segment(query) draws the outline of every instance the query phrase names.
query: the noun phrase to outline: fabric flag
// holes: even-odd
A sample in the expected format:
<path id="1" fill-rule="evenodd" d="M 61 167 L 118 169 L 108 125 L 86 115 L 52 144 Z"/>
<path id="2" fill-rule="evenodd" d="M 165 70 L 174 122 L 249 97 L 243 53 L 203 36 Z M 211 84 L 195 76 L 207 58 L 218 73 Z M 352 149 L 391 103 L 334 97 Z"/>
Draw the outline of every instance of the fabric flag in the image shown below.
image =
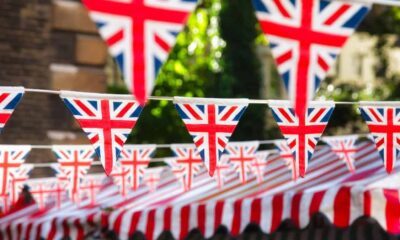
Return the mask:
<path id="1" fill-rule="evenodd" d="M 384 165 L 388 173 L 392 172 L 395 166 L 396 158 L 399 157 L 400 145 L 400 102 L 360 102 L 360 108 L 361 114 L 368 126 L 371 135 L 373 136 L 376 147 L 380 155 L 384 162 Z"/>
<path id="2" fill-rule="evenodd" d="M 29 185 L 30 192 L 39 208 L 40 209 L 44 209 L 48 205 L 54 204 L 60 208 L 65 195 L 65 189 L 61 186 L 56 178 L 42 178 L 38 179 L 32 179 L 27 182 L 28 187 Z"/>
<path id="3" fill-rule="evenodd" d="M 110 176 L 111 176 L 115 185 L 118 186 L 119 191 L 122 196 L 125 197 L 126 197 L 129 191 L 130 187 L 130 181 L 129 177 L 130 173 L 129 169 L 126 168 L 121 165 L 120 162 L 118 162 L 114 165 L 114 169 L 112 172 Z"/>
<path id="4" fill-rule="evenodd" d="M 278 140 L 273 142 L 275 143 L 274 144 L 279 153 L 279 158 L 283 159 L 286 163 L 286 165 L 288 168 L 292 173 L 292 180 L 296 181 L 298 178 L 299 174 L 297 165 L 291 149 L 287 144 L 288 143 L 284 140 Z"/>
<path id="5" fill-rule="evenodd" d="M 182 186 L 183 191 L 185 192 L 189 191 L 191 186 L 188 185 L 188 178 L 187 171 L 185 171 L 185 168 L 181 165 L 177 164 L 176 159 L 177 158 L 171 157 L 167 158 L 164 158 L 164 162 L 169 166 L 172 172 L 176 178 Z"/>
<path id="6" fill-rule="evenodd" d="M 128 172 L 129 185 L 133 191 L 137 190 L 142 179 L 144 175 L 145 170 L 148 166 L 151 160 L 151 157 L 155 151 L 157 145 L 125 145 L 123 149 L 119 160 L 120 164 L 124 169 L 129 171 Z"/>
<path id="7" fill-rule="evenodd" d="M 8 195 L 10 189 L 10 185 L 13 175 L 15 176 L 24 162 L 27 156 L 31 149 L 31 146 L 27 145 L 0 145 L 0 196 Z"/>
<path id="8" fill-rule="evenodd" d="M 17 171 L 12 172 L 10 173 L 11 177 L 10 190 L 10 199 L 12 204 L 14 204 L 18 199 L 19 195 L 21 192 L 26 182 L 29 178 L 31 172 L 35 165 L 31 164 L 22 164 Z"/>
<path id="9" fill-rule="evenodd" d="M 165 168 L 166 167 L 155 167 L 151 168 L 147 168 L 145 171 L 144 177 L 144 181 L 150 190 L 152 192 L 156 191 L 158 185 L 161 179 L 161 174 L 164 172 Z"/>
<path id="10" fill-rule="evenodd" d="M 80 190 L 81 184 L 91 165 L 93 161 L 94 154 L 94 150 L 92 146 L 78 145 L 65 145 L 63 146 L 53 146 L 52 149 L 53 152 L 57 158 L 58 164 L 61 171 L 59 177 L 67 177 L 68 182 L 67 187 L 66 185 L 71 200 L 76 203 L 80 201 Z"/>
<path id="11" fill-rule="evenodd" d="M 349 135 L 347 136 L 323 137 L 325 138 L 321 139 L 328 144 L 331 148 L 334 153 L 342 160 L 345 162 L 350 172 L 354 173 L 355 171 L 354 160 L 355 162 L 355 155 L 357 151 L 356 142 L 359 136 L 355 135 Z"/>
<path id="12" fill-rule="evenodd" d="M 258 183 L 261 183 L 264 179 L 264 173 L 266 168 L 268 164 L 267 160 L 268 158 L 272 153 L 272 152 L 268 150 L 263 150 L 265 151 L 257 151 L 255 157 L 255 158 L 252 163 L 251 161 L 251 166 L 252 172 L 254 172 L 257 178 Z"/>
<path id="13" fill-rule="evenodd" d="M 280 1 L 274 0 L 253 0 L 253 4 L 256 10 L 261 26 L 269 41 L 273 56 L 290 98 L 294 104 L 295 111 L 297 115 L 303 115 L 307 108 L 308 101 L 312 100 L 316 91 L 319 87 L 321 81 L 325 79 L 327 73 L 334 63 L 341 49 L 350 35 L 352 34 L 369 10 L 370 4 L 365 4 L 336 1 L 320 0 L 284 0 Z"/>
<path id="14" fill-rule="evenodd" d="M 67 185 L 69 184 L 69 180 L 67 175 L 63 170 L 60 165 L 61 164 L 55 163 L 54 163 L 50 165 L 50 168 L 54 171 L 55 175 L 56 178 L 59 183 L 67 189 Z"/>
<path id="15" fill-rule="evenodd" d="M 64 102 L 87 135 L 97 154 L 98 155 L 107 175 L 110 175 L 126 140 L 136 123 L 140 115 L 142 108 L 136 101 L 132 100 L 131 96 L 118 95 L 96 94 L 71 92 L 67 91 L 61 91 L 61 97 Z"/>
<path id="16" fill-rule="evenodd" d="M 295 113 L 289 101 L 277 100 L 272 100 L 268 103 L 272 110 L 273 116 L 277 122 L 280 129 L 283 135 L 286 139 L 288 145 L 291 150 L 296 162 L 296 170 L 302 178 L 303 176 L 304 178 L 308 163 L 312 156 L 319 139 L 323 133 L 328 122 L 332 114 L 335 104 L 331 101 L 316 101 L 310 102 L 305 115 L 298 117 Z"/>
<path id="17" fill-rule="evenodd" d="M 194 176 L 201 171 L 204 164 L 201 157 L 198 152 L 195 145 L 191 144 L 174 144 L 170 146 L 175 156 L 174 161 L 179 167 L 184 169 L 184 174 L 183 172 L 185 182 L 185 186 L 189 189 L 191 188 Z"/>
<path id="18" fill-rule="evenodd" d="M 220 190 L 223 186 L 224 186 L 227 175 L 228 172 L 233 170 L 234 168 L 230 162 L 229 160 L 229 156 L 228 154 L 224 154 L 221 156 L 221 160 L 217 165 L 215 169 L 214 179 L 217 181 L 217 185 Z"/>
<path id="19" fill-rule="evenodd" d="M 197 0 L 126 0 L 122 1 L 110 0 L 82 0 L 89 11 L 91 18 L 96 24 L 101 36 L 109 47 L 109 51 L 116 61 L 122 73 L 124 79 L 127 86 L 141 105 L 144 105 L 148 97 L 151 93 L 155 84 L 155 80 L 162 65 L 167 59 L 170 50 L 175 43 L 176 37 L 183 28 L 189 13 L 195 9 Z"/>
<path id="20" fill-rule="evenodd" d="M 25 91 L 23 87 L 0 87 L 0 133 L 11 116 L 13 112 L 22 98 Z"/>
<path id="21" fill-rule="evenodd" d="M 90 202 L 91 206 L 96 204 L 96 196 L 104 186 L 105 175 L 103 174 L 89 174 L 84 178 L 82 183 L 80 187 L 81 196 L 81 200 L 87 198 Z"/>
<path id="22" fill-rule="evenodd" d="M 209 172 L 210 176 L 214 175 L 215 169 L 220 160 L 222 154 L 241 117 L 245 111 L 248 105 L 248 99 L 216 99 L 194 98 L 190 98 L 174 97 L 175 106 L 178 112 L 185 124 L 188 131 L 192 137 L 201 157 L 203 160 Z"/>
<path id="23" fill-rule="evenodd" d="M 256 152 L 259 146 L 259 142 L 255 141 L 251 141 L 249 142 L 237 142 L 229 143 L 226 148 L 226 152 L 228 153 L 230 162 L 234 166 L 236 171 L 239 175 L 240 179 L 242 183 L 246 183 L 247 179 L 247 174 L 251 173 L 253 169 L 252 164 L 256 159 Z"/>

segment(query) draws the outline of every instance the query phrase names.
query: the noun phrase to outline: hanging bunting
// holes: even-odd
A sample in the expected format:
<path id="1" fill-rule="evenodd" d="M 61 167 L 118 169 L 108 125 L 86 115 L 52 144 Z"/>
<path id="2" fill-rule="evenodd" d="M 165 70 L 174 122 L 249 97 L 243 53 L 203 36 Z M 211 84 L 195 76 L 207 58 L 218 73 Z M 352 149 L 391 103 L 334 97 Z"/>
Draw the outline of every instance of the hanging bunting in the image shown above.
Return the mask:
<path id="1" fill-rule="evenodd" d="M 121 155 L 119 159 L 120 165 L 126 170 L 128 170 L 129 185 L 133 191 L 137 190 L 142 179 L 144 175 L 145 170 L 148 166 L 151 160 L 151 157 L 155 151 L 157 145 L 125 145 L 122 151 Z"/>
<path id="2" fill-rule="evenodd" d="M 61 186 L 56 178 L 42 178 L 40 179 L 32 179 L 27 182 L 28 187 L 30 192 L 34 199 L 39 209 L 43 210 L 47 205 L 51 207 L 54 203 L 59 209 L 65 197 L 65 189 Z"/>
<path id="3" fill-rule="evenodd" d="M 213 176 L 215 171 L 216 165 L 220 162 L 220 158 L 224 151 L 226 146 L 240 119 L 248 105 L 248 99 L 216 99 L 194 98 L 190 98 L 174 97 L 174 102 L 179 114 L 184 122 L 188 131 L 192 137 L 201 157 L 203 160 L 209 172 L 210 176 Z"/>
<path id="4" fill-rule="evenodd" d="M 196 149 L 196 146 L 191 144 L 174 144 L 170 146 L 175 156 L 172 161 L 181 168 L 183 168 L 184 174 L 183 172 L 185 183 L 186 189 L 190 189 L 192 185 L 194 176 L 201 171 L 204 165 L 201 157 Z"/>
<path id="5" fill-rule="evenodd" d="M 288 143 L 284 140 L 276 140 L 278 141 L 274 141 L 274 144 L 279 153 L 279 157 L 285 161 L 286 165 L 291 172 L 292 174 L 292 180 L 295 181 L 298 179 L 299 173 L 298 171 L 299 169 L 296 162 L 291 149 L 287 144 Z"/>
<path id="6" fill-rule="evenodd" d="M 369 10 L 370 4 L 366 4 L 323 0 L 297 0 L 289 1 L 253 0 L 253 1 L 261 27 L 268 39 L 279 72 L 286 88 L 291 101 L 294 102 L 295 111 L 297 115 L 303 115 L 307 108 L 308 101 L 312 100 L 316 91 L 319 87 L 321 81 L 325 79 L 327 73 L 334 63 L 341 49 L 350 35 L 352 34 L 358 25 L 363 19 Z"/>
<path id="7" fill-rule="evenodd" d="M 80 199 L 80 186 L 92 163 L 93 162 L 94 152 L 93 148 L 91 146 L 77 145 L 67 145 L 63 146 L 53 146 L 52 150 L 56 157 L 57 157 L 58 165 L 62 173 L 59 174 L 59 177 L 67 177 L 68 182 L 67 187 L 66 185 L 71 200 L 76 203 L 78 203 Z"/>
<path id="8" fill-rule="evenodd" d="M 164 161 L 170 168 L 172 172 L 181 185 L 184 192 L 186 192 L 190 190 L 189 181 L 186 169 L 185 170 L 184 166 L 177 164 L 176 159 L 177 158 L 172 157 L 168 157 L 170 158 L 165 158 Z"/>
<path id="9" fill-rule="evenodd" d="M 392 172 L 395 166 L 397 157 L 399 157 L 400 145 L 400 102 L 360 102 L 360 110 L 363 118 L 367 124 L 376 146 L 379 153 L 384 162 L 384 165 L 388 173 Z"/>
<path id="10" fill-rule="evenodd" d="M 307 169 L 308 162 L 311 158 L 319 139 L 323 133 L 328 122 L 332 114 L 335 104 L 331 101 L 316 101 L 310 102 L 305 115 L 297 117 L 289 101 L 272 100 L 268 103 L 272 110 L 273 116 L 277 122 L 280 129 L 287 142 L 288 145 L 291 150 L 296 162 L 296 167 L 301 177 L 304 177 Z"/>
<path id="11" fill-rule="evenodd" d="M 148 97 L 151 93 L 153 89 L 157 75 L 163 63 L 167 60 L 170 50 L 175 43 L 176 37 L 183 28 L 189 13 L 195 9 L 197 0 L 127 0 L 123 1 L 105 0 L 83 0 L 84 5 L 86 6 L 92 19 L 96 24 L 101 36 L 109 47 L 109 51 L 116 61 L 122 73 L 125 82 L 128 88 L 134 95 L 141 105 L 145 104 Z"/>
<path id="12" fill-rule="evenodd" d="M 350 172 L 354 173 L 355 171 L 354 160 L 355 162 L 355 155 L 357 151 L 356 142 L 359 136 L 355 135 L 349 135 L 347 136 L 323 137 L 325 138 L 321 139 L 328 144 L 331 148 L 331 149 L 339 158 L 345 162 Z"/>
<path id="13" fill-rule="evenodd" d="M 54 171 L 55 175 L 56 178 L 59 183 L 67 189 L 68 183 L 69 185 L 69 180 L 67 175 L 63 170 L 60 165 L 61 164 L 55 163 L 54 163 L 50 165 L 50 168 Z"/>
<path id="14" fill-rule="evenodd" d="M 229 160 L 229 156 L 227 154 L 223 154 L 220 161 L 216 166 L 215 170 L 214 179 L 216 180 L 218 188 L 221 189 L 224 185 L 227 178 L 227 176 L 228 172 L 233 170 L 234 168 L 230 162 Z"/>
<path id="15" fill-rule="evenodd" d="M 10 188 L 10 200 L 12 204 L 16 203 L 18 199 L 19 195 L 23 189 L 24 186 L 26 182 L 29 178 L 30 174 L 34 167 L 34 165 L 32 164 L 22 164 L 18 169 L 17 171 L 10 172 L 11 177 Z"/>
<path id="16" fill-rule="evenodd" d="M 256 152 L 260 143 L 256 141 L 252 141 L 250 142 L 237 142 L 229 143 L 226 148 L 226 152 L 227 152 L 229 156 L 229 160 L 234 167 L 239 176 L 242 183 L 247 183 L 247 174 L 251 173 L 253 169 L 252 164 L 256 159 Z"/>
<path id="17" fill-rule="evenodd" d="M 13 112 L 22 98 L 25 91 L 23 87 L 0 87 L 0 133 L 1 133 L 5 125 L 11 116 Z"/>
<path id="18" fill-rule="evenodd" d="M 95 174 L 88 174 L 83 180 L 80 187 L 81 196 L 81 200 L 87 198 L 92 206 L 96 204 L 96 196 L 104 186 L 105 185 L 104 181 L 106 177 L 102 174 L 98 174 L 94 175 Z"/>
<path id="19" fill-rule="evenodd" d="M 152 192 L 156 191 L 158 185 L 161 179 L 161 175 L 164 171 L 167 168 L 163 167 L 152 167 L 154 168 L 149 168 L 145 169 L 144 177 L 144 181 L 150 190 Z"/>
<path id="20" fill-rule="evenodd" d="M 120 162 L 118 162 L 114 165 L 114 169 L 112 172 L 110 176 L 111 176 L 115 185 L 118 186 L 119 191 L 122 196 L 125 197 L 126 197 L 129 191 L 130 187 L 130 173 L 129 169 L 126 168 L 121 165 Z"/>
<path id="21" fill-rule="evenodd" d="M 126 140 L 136 123 L 141 113 L 142 109 L 138 103 L 129 97 L 121 95 L 116 95 L 96 94 L 62 91 L 60 95 L 64 102 L 87 135 L 97 154 L 98 155 L 107 175 L 110 175 Z"/>
<path id="22" fill-rule="evenodd" d="M 252 173 L 253 172 L 254 172 L 257 178 L 257 182 L 260 183 L 262 183 L 264 179 L 264 174 L 265 170 L 268 165 L 267 158 L 271 155 L 271 151 L 266 150 L 264 151 L 257 151 L 255 158 L 251 164 Z"/>

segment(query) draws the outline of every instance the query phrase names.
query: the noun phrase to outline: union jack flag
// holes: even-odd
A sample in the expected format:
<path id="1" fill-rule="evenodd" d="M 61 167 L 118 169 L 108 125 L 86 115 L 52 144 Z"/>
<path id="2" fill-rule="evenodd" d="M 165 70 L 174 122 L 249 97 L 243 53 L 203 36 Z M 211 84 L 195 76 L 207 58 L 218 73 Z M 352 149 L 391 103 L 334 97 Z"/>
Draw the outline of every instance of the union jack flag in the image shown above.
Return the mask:
<path id="1" fill-rule="evenodd" d="M 31 146 L 25 145 L 0 145 L 0 196 L 8 195 L 10 188 L 10 184 L 13 176 L 17 175 L 20 168 L 25 161 L 26 158 L 31 149 Z"/>
<path id="2" fill-rule="evenodd" d="M 65 188 L 62 187 L 56 178 L 42 178 L 38 179 L 32 179 L 27 182 L 28 187 L 29 185 L 30 192 L 35 200 L 36 204 L 38 205 L 39 209 L 44 209 L 48 205 L 56 204 L 57 207 L 60 208 L 62 203 L 65 198 Z"/>
<path id="3" fill-rule="evenodd" d="M 153 168 L 147 168 L 145 171 L 144 177 L 144 181 L 150 190 L 152 192 L 154 192 L 156 190 L 159 183 L 161 179 L 161 174 L 164 172 L 165 168 L 166 167 L 155 167 Z"/>
<path id="4" fill-rule="evenodd" d="M 138 103 L 125 96 L 117 95 L 88 94 L 63 91 L 61 97 L 80 125 L 94 147 L 97 154 L 98 155 L 107 175 L 111 174 L 114 165 L 119 156 L 125 142 L 129 134 L 135 125 L 142 109 Z"/>
<path id="5" fill-rule="evenodd" d="M 58 177 L 67 177 L 67 187 L 69 194 L 70 199 L 75 203 L 79 201 L 80 197 L 80 186 L 92 163 L 93 162 L 94 152 L 93 148 L 91 146 L 73 145 L 69 146 L 65 145 L 66 146 L 53 146 L 52 149 L 53 152 L 57 158 L 59 167 L 61 171 Z"/>
<path id="6" fill-rule="evenodd" d="M 68 184 L 69 184 L 69 180 L 67 175 L 66 174 L 63 170 L 58 163 L 52 163 L 50 166 L 50 168 L 54 171 L 56 179 L 58 180 L 58 182 L 66 188 L 67 188 Z"/>
<path id="7" fill-rule="evenodd" d="M 114 167 L 114 169 L 111 174 L 110 176 L 111 176 L 115 185 L 118 186 L 119 191 L 122 196 L 125 197 L 126 197 L 129 191 L 130 180 L 129 177 L 130 173 L 129 169 L 126 168 L 121 165 L 120 162 L 117 162 Z"/>
<path id="8" fill-rule="evenodd" d="M 298 117 L 295 113 L 289 101 L 280 101 L 270 101 L 269 104 L 272 110 L 273 115 L 283 135 L 286 139 L 288 145 L 295 159 L 297 171 L 301 177 L 304 177 L 307 168 L 308 162 L 311 158 L 319 139 L 324 131 L 333 111 L 335 104 L 331 101 L 322 102 L 313 101 L 315 102 L 310 102 L 305 115 Z"/>
<path id="9" fill-rule="evenodd" d="M 15 109 L 22 98 L 22 97 L 24 93 L 24 88 L 20 87 L 0 87 L 0 133 L 9 119 Z"/>
<path id="10" fill-rule="evenodd" d="M 264 174 L 265 170 L 268 165 L 268 161 L 267 160 L 270 155 L 271 155 L 271 151 L 266 150 L 264 151 L 257 151 L 256 156 L 252 163 L 251 164 L 252 172 L 254 172 L 257 178 L 258 183 L 261 183 L 264 179 Z"/>
<path id="11" fill-rule="evenodd" d="M 188 185 L 188 179 L 187 172 L 184 167 L 176 163 L 176 158 L 172 157 L 168 157 L 170 158 L 164 158 L 164 162 L 170 167 L 172 172 L 176 178 L 180 183 L 182 186 L 184 192 L 189 191 L 190 189 Z"/>
<path id="12" fill-rule="evenodd" d="M 89 199 L 91 205 L 95 205 L 96 203 L 96 196 L 105 185 L 105 175 L 103 174 L 90 174 L 85 177 L 80 187 L 81 197 L 81 199 L 84 199 L 85 197 Z"/>
<path id="13" fill-rule="evenodd" d="M 157 145 L 125 145 L 122 151 L 119 161 L 121 166 L 130 173 L 128 174 L 129 184 L 132 190 L 137 190 L 140 182 L 144 175 L 145 170 L 148 166 L 151 160 L 151 157 L 155 151 Z"/>
<path id="14" fill-rule="evenodd" d="M 323 0 L 253 0 L 261 26 L 267 37 L 280 74 L 283 80 L 289 96 L 294 103 L 296 114 L 303 115 L 307 107 L 308 101 L 312 100 L 321 82 L 325 77 L 330 68 L 334 63 L 342 47 L 369 10 L 370 4 L 365 4 Z"/>
<path id="15" fill-rule="evenodd" d="M 394 169 L 396 160 L 399 155 L 400 147 L 400 106 L 398 103 L 384 102 L 360 102 L 360 108 L 361 114 L 363 118 L 366 122 L 370 131 L 370 134 L 373 136 L 375 144 L 384 162 L 385 167 L 388 173 L 391 173 Z"/>
<path id="16" fill-rule="evenodd" d="M 247 179 L 247 174 L 252 172 L 253 168 L 252 169 L 252 164 L 256 159 L 256 152 L 260 143 L 256 141 L 250 142 L 241 142 L 229 143 L 226 149 L 227 154 L 228 152 L 230 162 L 235 168 L 236 172 L 238 172 L 240 179 L 242 183 L 246 183 Z"/>
<path id="17" fill-rule="evenodd" d="M 345 162 L 350 172 L 355 172 L 355 168 L 354 163 L 355 159 L 355 155 L 357 151 L 356 142 L 359 136 L 355 135 L 349 135 L 347 136 L 323 137 L 323 141 L 325 142 L 330 146 L 332 151 L 341 159 Z"/>
<path id="18" fill-rule="evenodd" d="M 230 162 L 229 160 L 229 156 L 227 154 L 224 154 L 221 156 L 221 160 L 217 165 L 215 169 L 214 179 L 217 181 L 217 185 L 220 190 L 223 186 L 224 186 L 227 175 L 228 172 L 233 170 L 234 168 Z"/>
<path id="19" fill-rule="evenodd" d="M 288 143 L 284 140 L 276 140 L 278 141 L 274 141 L 274 144 L 279 153 L 279 158 L 283 159 L 285 161 L 286 165 L 288 168 L 292 173 L 292 180 L 296 181 L 299 175 L 299 169 L 296 162 L 291 149 L 287 144 Z"/>
<path id="20" fill-rule="evenodd" d="M 194 176 L 200 172 L 203 168 L 204 164 L 201 157 L 196 149 L 196 145 L 186 144 L 172 144 L 171 149 L 176 156 L 170 161 L 174 161 L 174 164 L 178 165 L 181 170 L 182 167 L 183 171 L 182 174 L 184 179 L 186 188 L 189 189 L 191 188 Z"/>
<path id="21" fill-rule="evenodd" d="M 197 0 L 126 0 L 122 1 L 118 0 L 83 0 L 84 5 L 86 5 L 92 19 L 96 24 L 100 34 L 109 47 L 109 52 L 115 59 L 120 68 L 128 87 L 142 105 L 144 105 L 154 86 L 158 71 L 166 60 L 170 50 L 175 43 L 176 38 L 180 31 L 182 30 L 189 13 L 195 9 Z"/>
<path id="22" fill-rule="evenodd" d="M 13 172 L 10 172 L 11 177 L 10 190 L 10 197 L 11 203 L 15 203 L 18 199 L 19 195 L 23 188 L 26 182 L 29 178 L 31 172 L 34 167 L 33 164 L 22 164 L 17 171 Z"/>
<path id="23" fill-rule="evenodd" d="M 216 165 L 220 162 L 220 158 L 224 151 L 226 146 L 240 119 L 248 105 L 248 99 L 215 99 L 193 98 L 187 98 L 175 97 L 174 102 L 179 114 L 184 122 L 188 131 L 191 135 L 202 159 L 209 172 L 210 176 L 213 176 L 215 171 Z"/>

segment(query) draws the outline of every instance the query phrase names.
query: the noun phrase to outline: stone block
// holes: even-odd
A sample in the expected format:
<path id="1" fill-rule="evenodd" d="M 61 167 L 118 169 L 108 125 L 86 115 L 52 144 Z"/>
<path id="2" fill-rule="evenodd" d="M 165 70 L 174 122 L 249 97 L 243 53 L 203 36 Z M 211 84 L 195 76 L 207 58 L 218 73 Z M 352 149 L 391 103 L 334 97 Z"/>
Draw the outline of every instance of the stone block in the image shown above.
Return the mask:
<path id="1" fill-rule="evenodd" d="M 75 61 L 80 64 L 95 65 L 104 65 L 107 60 L 107 49 L 106 45 L 103 40 L 99 37 L 80 34 L 76 36 Z"/>

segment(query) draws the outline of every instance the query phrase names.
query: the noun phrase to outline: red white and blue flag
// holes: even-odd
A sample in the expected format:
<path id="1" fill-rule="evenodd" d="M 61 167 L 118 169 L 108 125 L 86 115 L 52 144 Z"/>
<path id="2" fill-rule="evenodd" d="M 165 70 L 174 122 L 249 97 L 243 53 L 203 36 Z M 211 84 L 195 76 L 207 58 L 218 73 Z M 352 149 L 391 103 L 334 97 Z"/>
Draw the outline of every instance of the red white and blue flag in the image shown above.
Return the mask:
<path id="1" fill-rule="evenodd" d="M 233 142 L 228 144 L 226 148 L 226 152 L 228 153 L 230 162 L 234 167 L 234 168 L 239 175 L 239 177 L 242 183 L 246 183 L 248 175 L 253 171 L 252 164 L 256 159 L 256 152 L 259 146 L 259 142 L 255 141 L 250 142 Z"/>
<path id="2" fill-rule="evenodd" d="M 355 171 L 355 164 L 354 166 L 355 159 L 355 155 L 358 150 L 356 144 L 358 137 L 357 135 L 349 135 L 347 136 L 323 137 L 325 138 L 321 139 L 328 144 L 331 148 L 331 149 L 339 158 L 345 162 L 350 172 L 354 173 Z"/>
<path id="3" fill-rule="evenodd" d="M 31 179 L 26 183 L 29 187 L 30 192 L 39 208 L 39 209 L 43 209 L 47 206 L 51 206 L 55 205 L 59 208 L 61 207 L 61 203 L 65 200 L 66 196 L 64 187 L 60 185 L 59 181 L 55 178 L 42 178 L 38 179 Z"/>
<path id="4" fill-rule="evenodd" d="M 228 154 L 223 154 L 219 163 L 216 165 L 215 172 L 214 176 L 213 176 L 217 183 L 218 188 L 221 189 L 224 185 L 227 178 L 228 172 L 233 170 L 234 168 L 232 164 L 230 163 Z"/>
<path id="5" fill-rule="evenodd" d="M 161 176 L 164 171 L 165 171 L 166 167 L 152 167 L 154 168 L 149 168 L 145 169 L 144 177 L 144 181 L 148 187 L 151 193 L 157 190 L 157 187 L 161 179 Z"/>
<path id="6" fill-rule="evenodd" d="M 126 168 L 121 165 L 120 162 L 118 162 L 114 165 L 114 169 L 112 172 L 110 176 L 111 176 L 115 185 L 118 186 L 119 191 L 122 196 L 125 197 L 126 197 L 129 192 L 130 188 L 130 179 L 129 177 L 130 173 L 129 169 Z"/>
<path id="7" fill-rule="evenodd" d="M 277 150 L 278 150 L 278 154 L 280 159 L 284 160 L 286 165 L 291 172 L 292 174 L 292 180 L 296 181 L 298 179 L 299 173 L 299 169 L 296 162 L 291 149 L 288 145 L 286 140 L 278 140 L 273 142 L 275 143 L 274 144 Z"/>
<path id="8" fill-rule="evenodd" d="M 302 178 L 303 176 L 304 178 L 308 163 L 312 156 L 319 139 L 323 133 L 328 122 L 332 114 L 335 104 L 331 101 L 316 101 L 310 102 L 305 115 L 298 117 L 295 113 L 289 101 L 277 100 L 270 100 L 269 105 L 272 110 L 273 116 L 277 122 L 280 129 L 283 135 L 286 139 L 288 145 L 295 159 L 296 165 L 296 170 Z"/>
<path id="9" fill-rule="evenodd" d="M 61 96 L 64 102 L 87 135 L 97 154 L 98 155 L 107 175 L 110 175 L 126 140 L 136 123 L 142 110 L 141 106 L 129 96 L 119 95 L 93 94 L 62 91 Z"/>
<path id="10" fill-rule="evenodd" d="M 10 172 L 11 176 L 10 191 L 10 202 L 14 204 L 18 199 L 19 195 L 21 192 L 26 182 L 29 178 L 30 174 L 34 167 L 34 165 L 32 164 L 23 164 L 17 169 L 19 170 Z"/>
<path id="11" fill-rule="evenodd" d="M 396 159 L 399 157 L 400 147 L 400 104 L 396 102 L 360 102 L 360 107 L 361 115 L 367 124 L 374 141 L 377 149 L 384 162 L 384 165 L 388 173 L 392 172 L 395 166 Z"/>
<path id="12" fill-rule="evenodd" d="M 138 189 L 140 183 L 143 178 L 146 169 L 151 161 L 151 157 L 154 153 L 156 149 L 156 145 L 125 145 L 120 156 L 119 161 L 120 164 L 123 169 L 128 171 L 128 183 L 130 187 L 134 191 Z"/>
<path id="13" fill-rule="evenodd" d="M 341 49 L 350 35 L 352 34 L 369 10 L 369 4 L 362 4 L 358 3 L 322 0 L 253 0 L 253 4 L 256 10 L 261 26 L 267 37 L 279 72 L 283 80 L 289 96 L 294 104 L 296 114 L 301 115 L 306 111 L 308 101 L 311 101 L 321 82 L 325 77 L 327 73 L 334 63 Z"/>
<path id="14" fill-rule="evenodd" d="M 13 112 L 22 98 L 24 93 L 24 88 L 20 87 L 0 87 L 0 133 L 11 116 Z"/>
<path id="15" fill-rule="evenodd" d="M 67 183 L 66 187 L 68 191 L 70 199 L 75 203 L 79 202 L 80 198 L 80 192 L 81 184 L 91 165 L 93 161 L 94 154 L 94 150 L 92 146 L 76 145 L 66 145 L 62 146 L 53 146 L 52 150 L 55 155 L 57 159 L 60 173 L 58 177 L 67 177 Z"/>
<path id="16" fill-rule="evenodd" d="M 91 205 L 95 205 L 96 203 L 96 196 L 105 185 L 105 181 L 106 179 L 104 174 L 89 174 L 84 178 L 82 183 L 81 184 L 80 189 L 80 193 L 81 199 L 87 199 L 89 200 Z"/>
<path id="17" fill-rule="evenodd" d="M 263 182 L 265 170 L 268 165 L 268 160 L 267 162 L 268 157 L 272 154 L 272 152 L 268 150 L 263 150 L 265 151 L 258 151 L 256 152 L 256 156 L 254 160 L 251 164 L 252 172 L 256 175 L 258 183 L 259 183 Z"/>
<path id="18" fill-rule="evenodd" d="M 188 183 L 189 182 L 187 178 L 188 178 L 187 172 L 184 167 L 178 164 L 177 165 L 176 158 L 172 157 L 167 157 L 169 158 L 164 158 L 164 162 L 170 167 L 171 171 L 181 185 L 184 192 L 186 192 L 190 190 Z"/>
<path id="19" fill-rule="evenodd" d="M 170 50 L 175 43 L 176 37 L 183 28 L 188 16 L 196 7 L 197 0 L 86 0 L 82 1 L 89 11 L 91 18 L 96 24 L 100 34 L 108 46 L 110 54 L 113 56 L 120 68 L 127 86 L 141 105 L 145 104 L 148 97 L 151 93 L 155 84 L 156 77 L 163 63 L 167 60 Z"/>
<path id="20" fill-rule="evenodd" d="M 202 159 L 209 172 L 210 176 L 213 176 L 215 171 L 216 165 L 220 162 L 220 158 L 224 151 L 226 146 L 238 123 L 241 117 L 245 111 L 248 105 L 248 99 L 217 99 L 189 98 L 175 97 L 174 100 L 175 106 L 178 112 L 185 124 L 188 131 L 192 137 Z"/>

